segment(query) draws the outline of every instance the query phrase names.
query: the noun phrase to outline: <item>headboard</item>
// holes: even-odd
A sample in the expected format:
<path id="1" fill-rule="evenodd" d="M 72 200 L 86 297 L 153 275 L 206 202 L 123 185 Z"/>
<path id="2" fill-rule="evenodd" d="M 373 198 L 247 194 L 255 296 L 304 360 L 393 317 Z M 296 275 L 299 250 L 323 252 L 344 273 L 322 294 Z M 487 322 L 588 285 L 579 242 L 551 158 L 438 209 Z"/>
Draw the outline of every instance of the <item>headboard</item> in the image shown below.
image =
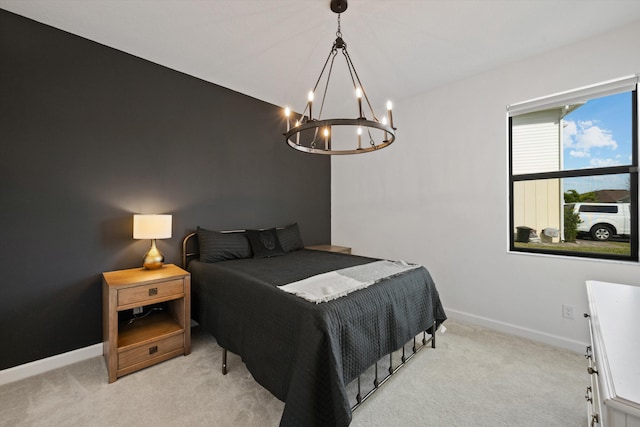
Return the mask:
<path id="1" fill-rule="evenodd" d="M 183 240 L 182 245 L 182 268 L 186 270 L 188 266 L 188 262 L 195 258 L 199 257 L 199 248 L 197 236 L 197 232 L 192 232 L 186 236 Z"/>

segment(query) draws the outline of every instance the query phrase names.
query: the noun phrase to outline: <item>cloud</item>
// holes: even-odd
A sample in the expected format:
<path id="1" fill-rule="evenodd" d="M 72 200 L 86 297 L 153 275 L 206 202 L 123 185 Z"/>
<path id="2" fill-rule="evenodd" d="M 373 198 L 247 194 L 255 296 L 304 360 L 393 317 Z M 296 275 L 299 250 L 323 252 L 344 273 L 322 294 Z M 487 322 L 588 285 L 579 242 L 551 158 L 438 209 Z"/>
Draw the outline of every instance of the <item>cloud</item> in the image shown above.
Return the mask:
<path id="1" fill-rule="evenodd" d="M 575 121 L 571 121 L 565 120 L 563 128 L 563 148 L 571 148 L 575 138 L 577 134 L 577 127 Z"/>
<path id="2" fill-rule="evenodd" d="M 616 166 L 622 164 L 617 160 L 615 160 L 610 158 L 606 159 L 598 158 L 594 158 L 590 160 L 590 166 L 595 167 L 601 167 Z"/>
<path id="3" fill-rule="evenodd" d="M 577 122 L 569 120 L 564 121 L 563 136 L 563 147 L 570 150 L 569 155 L 572 157 L 590 157 L 590 152 L 592 148 L 607 148 L 611 150 L 615 150 L 619 147 L 610 130 L 604 129 L 596 125 L 596 122 L 590 120 Z M 592 162 L 596 160 L 592 158 Z"/>
<path id="4" fill-rule="evenodd" d="M 583 151 L 579 151 L 571 150 L 569 153 L 570 156 L 575 157 L 590 157 L 590 153 Z"/>

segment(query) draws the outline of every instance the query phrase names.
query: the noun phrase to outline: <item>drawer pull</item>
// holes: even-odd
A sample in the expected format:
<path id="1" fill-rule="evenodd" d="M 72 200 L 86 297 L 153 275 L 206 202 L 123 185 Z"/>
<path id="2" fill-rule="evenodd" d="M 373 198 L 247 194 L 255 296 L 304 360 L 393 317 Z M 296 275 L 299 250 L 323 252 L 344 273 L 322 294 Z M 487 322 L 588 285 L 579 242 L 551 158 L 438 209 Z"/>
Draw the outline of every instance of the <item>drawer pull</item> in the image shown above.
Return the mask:
<path id="1" fill-rule="evenodd" d="M 588 369 L 587 370 L 590 375 L 597 374 L 598 374 L 598 371 L 592 367 L 588 367 Z"/>
<path id="2" fill-rule="evenodd" d="M 587 313 L 585 313 L 583 314 L 584 318 L 588 318 L 591 316 Z"/>
<path id="3" fill-rule="evenodd" d="M 149 348 L 149 353 L 150 355 L 156 353 L 158 350 L 157 344 L 156 346 L 153 346 Z"/>
<path id="4" fill-rule="evenodd" d="M 150 296 L 154 296 L 158 294 L 158 288 L 150 288 L 148 291 L 148 295 Z"/>
<path id="5" fill-rule="evenodd" d="M 595 414 L 591 416 L 591 427 L 595 426 L 599 421 L 599 417 L 598 414 Z"/>

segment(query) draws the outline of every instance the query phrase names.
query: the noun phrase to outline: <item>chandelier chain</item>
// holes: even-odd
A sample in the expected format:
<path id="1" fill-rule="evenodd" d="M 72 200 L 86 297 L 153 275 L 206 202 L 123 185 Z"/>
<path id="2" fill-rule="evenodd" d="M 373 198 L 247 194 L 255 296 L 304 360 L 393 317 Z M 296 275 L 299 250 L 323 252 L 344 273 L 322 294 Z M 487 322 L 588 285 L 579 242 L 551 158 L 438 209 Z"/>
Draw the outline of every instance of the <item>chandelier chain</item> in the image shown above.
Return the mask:
<path id="1" fill-rule="evenodd" d="M 349 72 L 353 86 L 354 90 L 357 89 L 358 85 L 359 85 L 364 94 L 364 90 L 359 80 L 358 78 L 358 84 L 356 84 L 356 80 L 354 77 L 355 68 L 354 67 L 352 71 L 352 65 L 349 60 L 348 56 L 348 52 L 344 48 L 343 51 L 343 55 L 347 64 L 347 68 Z M 356 72 L 356 76 L 357 78 L 357 74 Z"/>
<path id="2" fill-rule="evenodd" d="M 318 117 L 318 119 L 321 119 L 326 97 L 327 91 L 328 91 L 329 81 L 331 76 L 332 70 L 337 53 L 337 49 L 332 49 L 332 51 L 330 55 L 332 57 L 326 81 L 319 112 Z"/>
<path id="3" fill-rule="evenodd" d="M 310 147 L 313 149 L 317 148 L 316 147 L 316 141 L 318 133 L 319 128 L 316 128 L 314 132 L 314 136 L 310 144 Z"/>
<path id="4" fill-rule="evenodd" d="M 370 110 L 374 120 L 379 121 L 374 111 L 367 94 L 361 82 L 358 74 L 356 70 L 346 49 L 342 50 L 347 61 L 350 74 L 352 71 L 358 84 L 362 91 L 364 97 Z M 354 80 L 352 74 L 352 80 Z M 355 80 L 354 84 L 355 86 Z"/>
<path id="5" fill-rule="evenodd" d="M 316 90 L 324 72 L 329 61 L 336 50 L 334 46 L 330 52 L 323 66 L 322 70 L 319 75 L 313 88 L 313 89 L 314 94 Z"/>
<path id="6" fill-rule="evenodd" d="M 341 28 L 341 15 L 342 14 L 338 13 L 337 21 L 338 25 L 336 35 L 336 37 L 340 38 L 342 37 Z"/>

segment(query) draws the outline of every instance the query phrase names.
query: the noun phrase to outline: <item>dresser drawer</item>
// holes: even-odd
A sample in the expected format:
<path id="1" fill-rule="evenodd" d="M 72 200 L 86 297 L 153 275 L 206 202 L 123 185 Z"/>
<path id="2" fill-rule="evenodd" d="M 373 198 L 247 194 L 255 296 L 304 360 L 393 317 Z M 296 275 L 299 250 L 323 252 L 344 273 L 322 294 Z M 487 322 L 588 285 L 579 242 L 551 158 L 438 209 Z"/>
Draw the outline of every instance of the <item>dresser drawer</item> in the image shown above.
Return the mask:
<path id="1" fill-rule="evenodd" d="M 127 350 L 121 352 L 118 357 L 118 370 L 125 369 L 131 366 L 148 361 L 166 354 L 175 350 L 184 349 L 184 334 L 179 334 L 170 337 Z"/>
<path id="2" fill-rule="evenodd" d="M 138 304 L 142 304 L 149 301 L 159 299 L 176 295 L 180 295 L 184 293 L 184 283 L 183 279 L 178 279 L 161 282 L 151 283 L 147 285 L 138 286 L 118 291 L 118 306 L 126 306 Z"/>
<path id="3" fill-rule="evenodd" d="M 588 323 L 590 339 L 590 344 L 586 349 L 585 357 L 588 363 L 587 370 L 591 384 L 586 388 L 585 398 L 587 402 L 587 411 L 588 421 L 587 425 L 591 427 L 601 427 L 601 406 L 597 367 L 595 357 L 595 351 L 592 324 L 590 315 L 586 312 L 583 316 L 587 319 Z"/>
<path id="4" fill-rule="evenodd" d="M 598 378 L 596 373 L 589 374 L 590 380 L 590 384 L 587 388 L 585 396 L 587 403 L 588 426 L 593 427 L 597 427 L 601 426 L 601 420 L 602 414 L 601 414 L 600 391 L 598 382 Z"/>
<path id="5" fill-rule="evenodd" d="M 589 304 L 589 313 L 584 315 L 589 321 L 591 348 L 587 354 L 588 366 L 591 382 L 590 389 L 593 402 L 588 425 L 603 427 L 640 427 L 640 367 L 638 355 L 640 351 L 639 329 L 640 321 L 640 287 L 603 282 L 587 281 L 587 293 Z"/>

